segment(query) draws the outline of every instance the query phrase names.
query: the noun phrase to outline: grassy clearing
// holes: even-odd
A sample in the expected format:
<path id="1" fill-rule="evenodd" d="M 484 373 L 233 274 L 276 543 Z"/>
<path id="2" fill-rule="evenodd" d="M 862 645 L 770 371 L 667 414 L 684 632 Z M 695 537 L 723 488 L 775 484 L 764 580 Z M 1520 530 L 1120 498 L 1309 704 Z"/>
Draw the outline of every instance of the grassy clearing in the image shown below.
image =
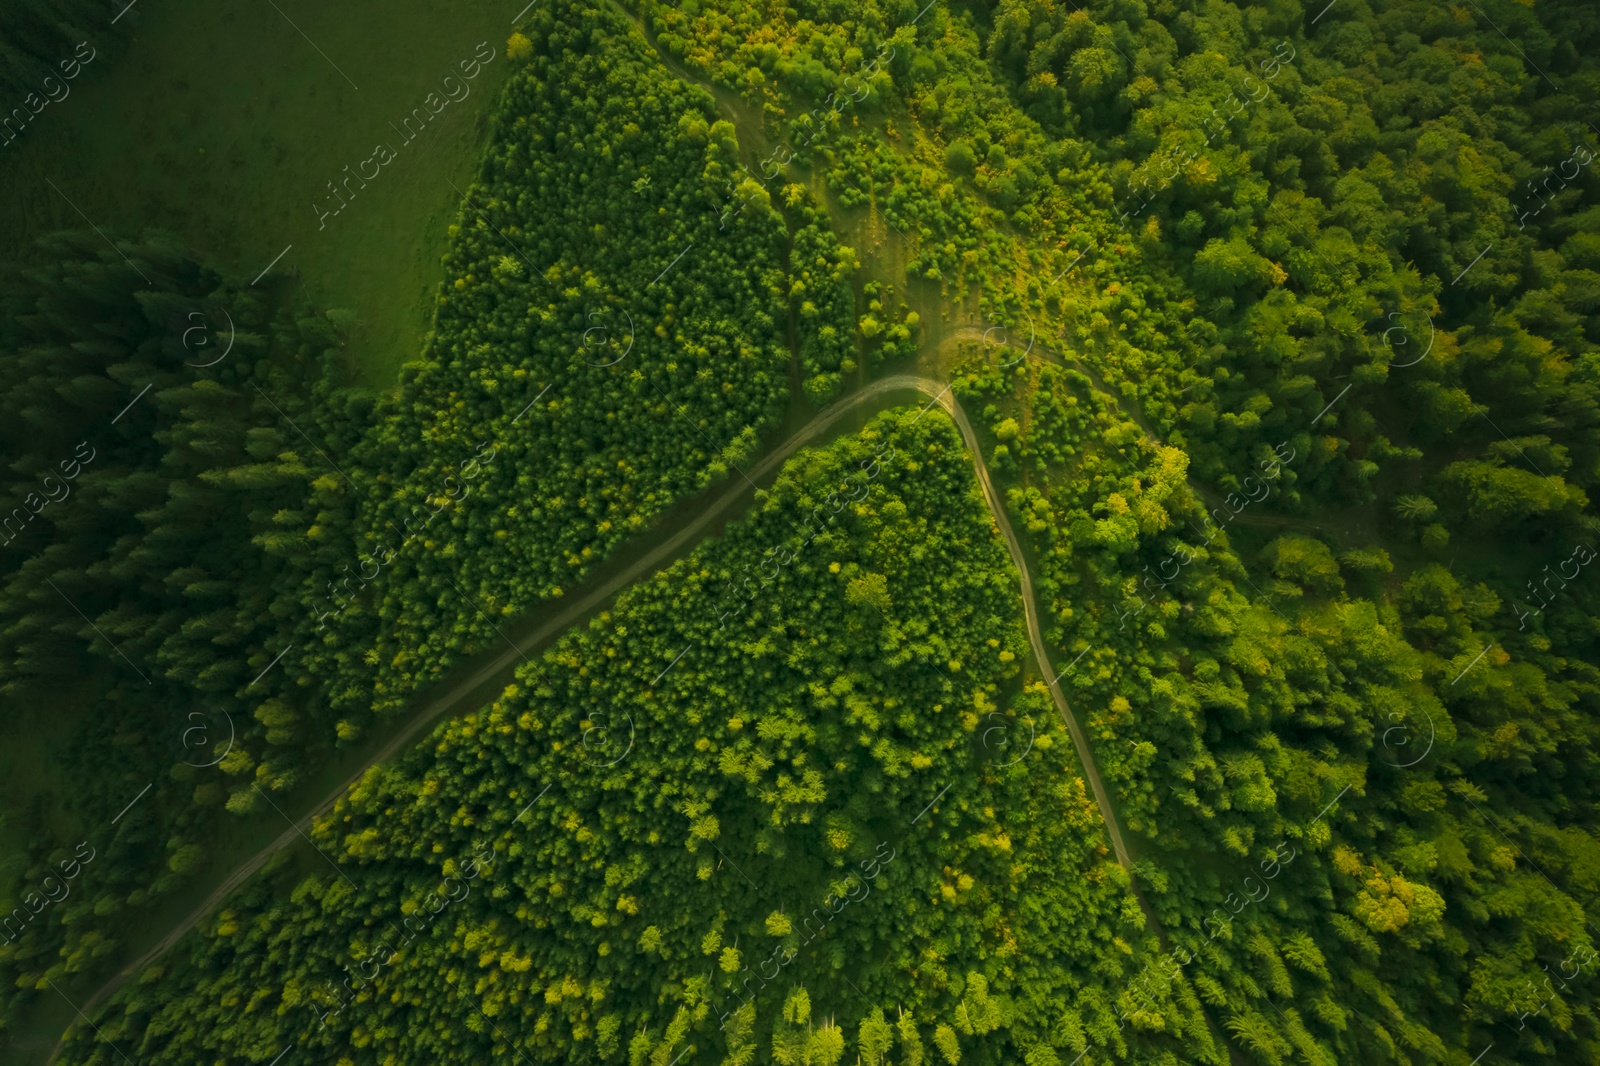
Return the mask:
<path id="1" fill-rule="evenodd" d="M 354 312 L 349 348 L 364 381 L 377 387 L 391 383 L 400 364 L 417 357 L 431 318 L 440 262 L 458 198 L 477 168 L 492 102 L 510 66 L 503 47 L 521 3 L 485 4 L 456 0 L 392 0 L 361 15 L 347 6 L 300 0 L 193 6 L 149 0 L 125 16 L 141 19 L 120 58 L 90 65 L 67 99 L 49 106 L 0 157 L 8 197 L 0 198 L 0 240 L 10 255 L 27 257 L 34 237 L 52 229 L 83 226 L 83 215 L 107 233 L 157 227 L 175 231 L 201 250 L 252 278 L 289 245 L 277 268 L 298 274 L 315 303 Z M 343 213 L 319 221 L 318 210 L 338 205 L 327 185 L 357 173 L 381 143 L 395 154 L 365 189 L 353 178 Z M 446 100 L 445 76 L 456 96 L 425 124 L 412 122 L 412 140 L 395 128 L 432 93 Z M 496 53 L 471 80 L 461 79 L 457 63 L 472 58 L 481 41 Z"/>

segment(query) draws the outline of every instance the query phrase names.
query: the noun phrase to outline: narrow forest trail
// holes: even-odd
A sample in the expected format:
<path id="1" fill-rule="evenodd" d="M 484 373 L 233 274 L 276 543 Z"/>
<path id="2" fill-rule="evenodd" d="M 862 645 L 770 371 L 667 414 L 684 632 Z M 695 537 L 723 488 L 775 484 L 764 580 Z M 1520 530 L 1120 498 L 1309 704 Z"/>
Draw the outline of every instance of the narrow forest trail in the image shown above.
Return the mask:
<path id="1" fill-rule="evenodd" d="M 372 767 L 393 758 L 446 715 L 469 714 L 483 705 L 472 693 L 542 644 L 595 613 L 614 596 L 691 551 L 711 525 L 728 514 L 752 486 L 775 475 L 780 465 L 849 416 L 905 405 L 891 394 L 916 392 L 928 397 L 952 418 L 962 436 L 996 526 L 1019 573 L 1026 626 L 1033 654 L 1076 747 L 1082 769 L 1095 797 L 1118 862 L 1126 868 L 1132 862 L 1091 749 L 1058 684 L 1041 633 L 1031 573 L 986 465 L 974 430 L 948 385 L 932 378 L 911 374 L 888 375 L 821 411 L 803 427 L 781 443 L 709 507 L 626 568 L 575 599 L 518 642 L 454 680 L 410 716 L 381 749 L 350 770 L 344 780 L 303 813 L 283 833 L 227 874 L 197 906 L 136 958 L 121 968 L 78 1007 L 85 1018 L 136 974 L 169 951 L 278 852 L 304 838 L 313 820 L 330 809 Z M 71 1029 L 60 1038 L 46 1062 L 54 1062 Z"/>
<path id="2" fill-rule="evenodd" d="M 1005 507 L 983 459 L 981 446 L 964 410 L 956 400 L 951 387 L 946 386 L 936 394 L 931 390 L 939 384 L 930 378 L 906 376 L 928 392 L 955 422 L 964 440 L 989 508 L 1020 576 L 1022 601 L 1029 640 L 1038 667 L 1060 715 L 1072 738 L 1086 779 L 1092 790 L 1114 852 L 1120 865 L 1131 870 L 1132 860 L 1087 738 L 1066 700 L 1043 639 L 1031 574 L 1022 547 L 1007 516 Z M 955 343 L 960 336 L 953 336 L 946 343 Z M 896 376 L 881 380 L 894 381 Z"/>

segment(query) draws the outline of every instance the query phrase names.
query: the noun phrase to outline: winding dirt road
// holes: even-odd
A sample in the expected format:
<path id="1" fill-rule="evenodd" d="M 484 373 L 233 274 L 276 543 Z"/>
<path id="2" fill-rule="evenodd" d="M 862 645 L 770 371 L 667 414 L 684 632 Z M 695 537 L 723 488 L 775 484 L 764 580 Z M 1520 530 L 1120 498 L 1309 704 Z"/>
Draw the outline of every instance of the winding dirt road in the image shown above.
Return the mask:
<path id="1" fill-rule="evenodd" d="M 599 610 L 609 599 L 687 552 L 702 539 L 707 528 L 729 512 L 752 486 L 771 478 L 781 464 L 849 416 L 877 404 L 884 409 L 899 405 L 886 399 L 892 394 L 916 392 L 928 397 L 953 419 L 967 447 L 989 508 L 1019 574 L 1028 637 L 1037 663 L 1077 750 L 1080 764 L 1097 802 L 1118 862 L 1128 868 L 1131 860 L 1090 747 L 1061 690 L 1042 639 L 1031 576 L 1022 550 L 983 459 L 980 445 L 968 419 L 948 385 L 929 377 L 903 373 L 882 378 L 823 410 L 760 461 L 703 512 L 630 565 L 565 606 L 523 639 L 453 682 L 418 708 L 387 742 L 269 844 L 233 870 L 184 919 L 171 928 L 161 940 L 118 971 L 78 1008 L 85 1018 L 132 977 L 167 952 L 280 850 L 304 838 L 313 819 L 327 811 L 373 766 L 392 758 L 445 715 L 468 713 L 483 705 L 470 695 L 525 656 L 524 647 L 536 647 Z M 60 1038 L 46 1062 L 54 1063 L 71 1029 Z"/>
<path id="2" fill-rule="evenodd" d="M 1006 544 L 1021 581 L 1021 595 L 1029 640 L 1037 663 L 1045 679 L 1058 711 L 1072 738 L 1085 776 L 1093 792 L 1117 860 L 1125 868 L 1130 868 L 1132 860 L 1126 846 L 1110 800 L 1087 740 L 1062 691 L 1042 637 L 1030 572 L 1019 541 L 1006 515 L 1005 509 L 982 458 L 981 448 L 967 416 L 946 386 L 938 395 L 938 403 L 954 420 L 965 442 L 991 512 Z M 938 383 L 928 378 L 916 377 L 917 387 L 931 395 Z"/>

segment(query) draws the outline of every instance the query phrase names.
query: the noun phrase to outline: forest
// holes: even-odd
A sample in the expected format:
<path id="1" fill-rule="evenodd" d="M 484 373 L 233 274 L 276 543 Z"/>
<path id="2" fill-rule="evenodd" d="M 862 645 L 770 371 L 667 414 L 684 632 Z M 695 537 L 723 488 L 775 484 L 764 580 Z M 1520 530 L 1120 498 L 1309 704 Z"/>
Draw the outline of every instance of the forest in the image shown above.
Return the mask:
<path id="1" fill-rule="evenodd" d="M 36 719 L 74 696 L 95 708 L 74 730 L 59 770 L 73 821 L 92 833 L 94 893 L 73 895 L 36 920 L 44 901 L 31 889 L 71 856 L 78 841 L 59 837 L 44 794 L 5 814 L 6 827 L 26 831 L 34 850 L 27 864 L 7 864 L 18 885 L 5 913 L 27 918 L 25 935 L 6 925 L 0 964 L 7 988 L 30 987 L 84 969 L 115 946 L 113 915 L 166 893 L 201 862 L 228 792 L 222 783 L 230 771 L 271 790 L 289 788 L 320 742 L 303 724 L 323 700 L 294 667 L 269 668 L 304 627 L 303 587 L 316 562 L 303 550 L 324 453 L 351 445 L 371 403 L 341 385 L 336 321 L 297 305 L 274 286 L 253 286 L 203 265 L 180 245 L 156 235 L 109 244 L 90 232 L 53 239 L 54 266 L 11 271 L 4 279 L 3 343 L 11 370 L 0 384 L 6 464 L 0 499 L 0 718 L 11 737 L 32 736 Z M 22 747 L 12 772 L 31 775 Z"/>
<path id="2" fill-rule="evenodd" d="M 676 507 L 726 484 L 755 490 L 739 517 L 519 666 L 513 683 L 366 771 L 332 808 L 65 1037 L 59 1063 L 273 1061 L 289 1047 L 326 1062 L 929 1063 L 1431 1063 L 1482 1066 L 1596 1059 L 1598 594 L 1592 586 L 1600 455 L 1599 28 L 1582 3 L 1163 0 L 618 4 L 560 0 L 521 13 L 477 180 L 461 195 L 428 342 L 391 390 L 354 389 L 340 350 L 343 312 L 310 308 L 277 279 L 256 287 L 161 234 L 52 237 L 46 265 L 0 277 L 5 354 L 0 685 L 8 729 L 37 731 L 56 702 L 95 707 L 71 732 L 72 818 L 39 801 L 0 822 L 45 827 L 0 874 L 5 1028 L 55 979 L 92 992 L 121 946 L 118 917 L 206 876 L 209 834 L 281 803 L 526 619 L 583 592 L 602 565 L 666 534 Z M 880 386 L 917 377 L 927 407 L 877 397 L 838 438 L 798 453 L 764 489 L 750 475 L 783 439 Z M 67 8 L 0 43 L 37 59 L 77 33 Z M 974 455 L 933 394 L 943 387 L 977 431 Z M 238 726 L 225 750 L 193 726 L 222 713 Z M 1021 536 L 1019 575 L 1000 520 Z"/>
<path id="3" fill-rule="evenodd" d="M 974 349 L 954 385 L 989 435 L 991 469 L 1009 481 L 1012 515 L 1030 531 L 1066 676 L 1143 857 L 1135 868 L 1182 967 L 1235 1049 L 1259 1061 L 1575 1061 L 1594 1055 L 1590 935 L 1595 601 L 1579 576 L 1592 545 L 1594 315 L 1595 131 L 1588 124 L 1594 30 L 1575 5 L 1442 10 L 1418 4 L 1351 5 L 1325 19 L 1300 6 L 999 4 L 929 11 L 910 34 L 910 5 L 869 5 L 855 24 L 830 26 L 819 9 L 774 30 L 735 10 L 654 10 L 663 43 L 704 74 L 768 106 L 795 109 L 891 40 L 890 76 L 815 165 L 846 205 L 879 217 L 906 247 L 907 267 L 955 300 L 976 296 L 987 322 L 1037 322 L 1047 351 L 1008 372 Z M 1154 1014 L 1169 983 L 1166 963 L 1138 982 Z M 1288 879 L 1265 881 L 1291 851 L 1302 856 Z M 751 64 L 777 77 L 737 76 Z"/>
<path id="4" fill-rule="evenodd" d="M 118 950 L 117 911 L 145 906 L 203 868 L 221 813 L 272 820 L 296 785 L 458 660 L 501 638 L 496 621 L 555 597 L 669 505 L 746 463 L 785 407 L 783 220 L 767 206 L 721 234 L 716 223 L 737 150 L 730 125 L 716 120 L 705 94 L 666 76 L 612 20 L 591 18 L 593 35 L 576 24 L 512 44 L 518 68 L 491 151 L 460 210 L 431 341 L 392 394 L 354 388 L 339 350 L 346 312 L 310 310 L 270 285 L 226 276 L 200 254 L 161 234 L 112 240 L 93 231 L 51 238 L 44 268 L 15 268 L 5 277 L 6 436 L 4 649 L 0 663 L 8 716 L 57 699 L 95 708 L 64 737 L 60 776 L 80 783 L 68 803 L 72 825 L 117 834 L 104 895 L 44 910 L 34 886 L 76 842 L 44 831 L 45 803 L 6 813 L 30 854 L 7 864 L 6 912 L 29 918 L 28 936 L 0 943 L 2 986 L 37 990 Z M 578 96 L 563 72 L 605 65 L 612 91 Z M 694 249 L 679 262 L 640 260 L 635 247 L 681 239 Z M 608 208 L 623 194 L 637 207 L 621 221 Z M 134 795 L 143 797 L 126 820 L 107 828 Z"/>
<path id="5" fill-rule="evenodd" d="M 1024 684 L 1016 576 L 989 520 L 966 453 L 947 418 L 900 408 L 828 447 L 794 459 L 748 517 L 641 586 L 527 667 L 490 707 L 446 726 L 395 765 L 373 769 L 313 834 L 337 869 L 284 867 L 229 902 L 163 980 L 125 989 L 100 1038 L 84 1029 L 65 1061 L 117 1062 L 111 1047 L 166 1062 L 225 1059 L 283 1046 L 350 1061 L 456 1061 L 504 1055 L 507 1045 L 550 1061 L 668 1062 L 688 1051 L 703 1060 L 842 1062 L 846 1044 L 868 1055 L 1002 1063 L 1012 1043 L 1050 1048 L 1064 1003 L 1079 1002 L 1087 1025 L 1116 1027 L 1116 996 L 1145 953 L 1144 918 L 1107 850 L 1063 730 L 1035 683 Z M 873 481 L 741 617 L 719 624 L 713 608 L 731 574 L 792 544 L 792 518 L 881 461 Z M 1031 748 L 1006 748 L 995 729 L 1030 731 Z M 1190 992 L 1184 1027 L 1206 1038 Z"/>
<path id="6" fill-rule="evenodd" d="M 404 366 L 398 398 L 383 407 L 352 456 L 352 489 L 363 501 L 331 586 L 316 603 L 321 626 L 308 668 L 341 681 L 333 694 L 351 734 L 401 702 L 467 650 L 498 639 L 494 620 L 523 614 L 579 582 L 628 535 L 639 533 L 672 504 L 748 463 L 787 408 L 785 226 L 764 195 L 728 226 L 722 210 L 742 185 L 734 127 L 718 117 L 707 92 L 684 84 L 653 62 L 648 44 L 624 32 L 621 15 L 591 11 L 565 22 L 536 11 L 506 49 L 519 66 L 505 92 L 478 180 L 466 192 L 445 264 L 434 328 L 421 358 Z"/>

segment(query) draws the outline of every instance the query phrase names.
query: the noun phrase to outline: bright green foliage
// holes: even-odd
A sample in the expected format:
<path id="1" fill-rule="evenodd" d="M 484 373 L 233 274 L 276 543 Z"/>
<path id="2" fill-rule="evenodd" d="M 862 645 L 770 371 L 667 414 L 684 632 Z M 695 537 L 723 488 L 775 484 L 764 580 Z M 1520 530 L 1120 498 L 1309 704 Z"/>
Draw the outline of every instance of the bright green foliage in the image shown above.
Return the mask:
<path id="1" fill-rule="evenodd" d="M 1525 1024 L 1528 1055 L 1585 1056 L 1594 1022 L 1593 999 L 1575 973 L 1597 960 L 1581 903 L 1597 847 L 1587 827 L 1597 780 L 1584 769 L 1596 737 L 1585 708 L 1599 690 L 1587 662 L 1600 595 L 1581 580 L 1583 529 L 1567 525 L 1528 606 L 1547 603 L 1547 618 L 1519 628 L 1494 589 L 1417 558 L 1413 548 L 1380 549 L 1344 523 L 1324 529 L 1266 510 L 1299 460 L 1267 451 L 1239 470 L 1238 491 L 1207 508 L 1194 488 L 1172 483 L 1167 448 L 1144 436 L 1123 437 L 1117 405 L 1084 375 L 1042 364 L 1023 383 L 1032 410 L 1049 414 L 1016 436 L 1026 480 L 1008 493 L 1035 540 L 1051 644 L 1083 655 L 1061 681 L 1085 719 L 1099 764 L 1150 861 L 1140 880 L 1173 946 L 1173 957 L 1234 1047 L 1260 1062 L 1402 1061 L 1484 1048 L 1498 1032 Z M 989 400 L 997 428 L 1012 408 L 1010 378 L 973 367 L 956 384 L 968 406 Z M 1139 1000 L 1161 994 L 1174 979 L 1148 967 L 1131 985 Z M 1083 1026 L 1091 1043 L 1104 1048 L 1112 1035 Z M 1545 990 L 1542 966 L 1569 978 Z M 1122 537 L 1110 542 L 1100 530 L 1121 520 Z M 1424 518 L 1430 508 L 1409 500 L 1403 511 Z"/>
<path id="2" fill-rule="evenodd" d="M 467 192 L 449 252 L 432 341 L 420 361 L 407 366 L 400 396 L 360 450 L 357 466 L 371 502 L 362 512 L 357 551 L 391 559 L 380 576 L 361 587 L 325 638 L 329 667 L 359 678 L 370 655 L 378 677 L 341 695 L 381 711 L 392 708 L 466 649 L 499 640 L 493 620 L 525 612 L 580 580 L 626 536 L 644 529 L 668 506 L 751 459 L 785 401 L 783 221 L 760 197 L 743 196 L 734 127 L 719 119 L 711 95 L 671 76 L 623 14 L 608 8 L 564 3 L 535 7 L 524 29 L 535 48 L 507 85 L 479 179 Z"/>
<path id="3" fill-rule="evenodd" d="M 862 1066 L 883 1066 L 887 1055 L 893 1046 L 894 1033 L 885 1019 L 881 1008 L 874 1008 L 872 1012 L 862 1021 L 857 1039 Z"/>
<path id="4" fill-rule="evenodd" d="M 924 1047 L 913 1012 L 901 1010 L 898 1014 L 895 1024 L 903 1066 L 922 1066 L 925 1055 Z"/>
<path id="5" fill-rule="evenodd" d="M 869 365 L 876 366 L 883 362 L 913 355 L 917 349 L 917 336 L 920 331 L 920 316 L 914 311 L 908 311 L 901 303 L 899 311 L 900 323 L 893 324 L 894 315 L 891 311 L 895 304 L 894 288 L 874 279 L 863 286 L 863 295 L 868 305 L 858 323 Z"/>
<path id="6" fill-rule="evenodd" d="M 1560 478 L 1542 476 L 1495 461 L 1462 461 L 1449 465 L 1440 476 L 1447 501 L 1458 504 L 1460 516 L 1488 526 L 1514 526 L 1529 519 L 1548 520 L 1575 517 L 1587 503 L 1585 493 L 1575 486 L 1565 485 Z"/>
<path id="7" fill-rule="evenodd" d="M 1274 575 L 1291 583 L 1318 591 L 1332 591 L 1342 587 L 1339 565 L 1326 545 L 1310 537 L 1287 535 L 1273 541 L 1264 552 L 1264 561 Z"/>
<path id="8" fill-rule="evenodd" d="M 788 185 L 781 193 L 792 228 L 789 256 L 790 298 L 808 399 L 819 406 L 836 396 L 844 378 L 857 369 L 855 299 L 851 280 L 857 266 L 854 250 L 841 245 L 828 226 L 827 217 L 801 185 Z"/>
<path id="9" fill-rule="evenodd" d="M 707 1063 L 771 1046 L 774 1061 L 840 1063 L 847 1041 L 869 1057 L 953 1040 L 909 1018 L 957 1019 L 969 1062 L 1016 1061 L 1015 1040 L 1048 1040 L 1064 1001 L 1113 1028 L 1115 987 L 1131 973 L 1143 917 L 1127 895 L 1125 874 L 1106 857 L 1097 813 L 1071 760 L 1072 747 L 1037 683 L 1023 685 L 1019 586 L 954 427 L 940 412 L 884 414 L 859 435 L 795 458 L 745 521 L 620 599 L 614 610 L 567 636 L 482 712 L 442 726 L 427 745 L 366 776 L 312 834 L 348 878 L 317 871 L 254 882 L 149 982 L 128 984 L 101 1031 L 164 1061 L 194 1061 L 292 1041 L 316 1055 L 356 1046 L 373 1059 L 469 1061 L 506 1054 L 509 1040 L 532 1062 L 670 1061 L 691 1043 Z M 793 517 L 882 457 L 877 473 L 743 615 L 721 627 L 717 607 L 725 577 L 798 536 Z M 62 1061 L 103 1063 L 115 1054 L 87 1028 Z M 996 758 L 995 730 L 1035 739 Z M 847 591 L 867 573 L 883 597 L 852 598 Z M 852 829 L 843 853 L 827 839 L 841 825 Z M 1180 1009 L 1168 1021 L 1180 1033 L 1196 1023 Z M 362 978 L 336 997 L 346 964 Z M 866 1018 L 846 1031 L 818 1019 Z M 869 1010 L 850 983 L 885 1008 Z M 397 952 L 393 965 L 358 965 Z M 904 1006 L 897 1035 L 886 1016 Z"/>
<path id="10" fill-rule="evenodd" d="M 490 632 L 446 585 L 505 615 L 562 593 L 640 519 L 754 455 L 784 396 L 778 345 L 787 312 L 809 399 L 834 398 L 856 370 L 913 353 L 909 298 L 977 309 L 986 325 L 1035 326 L 1040 347 L 1015 371 L 968 352 L 953 380 L 1033 558 L 1045 638 L 1136 852 L 1135 884 L 1091 848 L 1098 815 L 1068 760 L 1048 695 L 1020 673 L 1016 591 L 947 424 L 905 415 L 795 463 L 752 516 L 530 667 L 493 707 L 364 782 L 318 834 L 357 884 L 307 878 L 287 902 L 254 885 L 151 988 L 125 991 L 106 1031 L 174 1062 L 244 1056 L 301 1034 L 282 1008 L 371 944 L 382 917 L 435 882 L 448 856 L 493 843 L 497 870 L 402 967 L 383 971 L 312 1045 L 329 1058 L 650 1062 L 860 1061 L 1386 1063 L 1590 1062 L 1600 1056 L 1594 986 L 1599 588 L 1584 570 L 1600 456 L 1600 186 L 1586 104 L 1600 88 L 1593 11 L 1580 3 L 1269 5 L 982 0 L 977 4 L 709 2 L 642 8 L 658 45 L 787 153 L 778 197 L 739 171 L 734 131 L 705 94 L 668 76 L 618 12 L 540 4 L 484 177 L 464 210 L 434 346 L 356 473 L 379 500 L 359 547 L 424 495 L 448 514 L 453 540 L 427 544 L 328 639 L 342 705 L 387 707 Z M 884 436 L 900 454 L 806 551 L 780 556 L 804 515 Z M 481 445 L 511 456 L 468 501 L 438 500 L 437 483 Z M 785 559 L 763 595 L 724 629 L 720 589 L 758 560 Z M 1036 751 L 1003 769 L 980 743 L 994 717 L 1035 729 Z M 897 857 L 863 897 L 847 877 L 878 845 Z M 853 258 L 824 223 L 840 208 L 862 259 L 858 308 Z M 376 701 L 356 658 L 375 639 Z M 99 1064 L 112 1054 L 84 1036 L 68 1050 Z M 258 718 L 271 734 L 293 728 L 276 705 Z"/>
<path id="11" fill-rule="evenodd" d="M 880 216 L 905 246 L 907 272 L 964 295 L 975 286 L 986 323 L 1018 325 L 1025 312 L 1042 334 L 1066 336 L 1165 433 L 1177 433 L 1203 479 L 1220 485 L 1256 447 L 1291 438 L 1304 458 L 1281 488 L 1291 505 L 1322 498 L 1371 499 L 1379 470 L 1404 475 L 1430 444 L 1481 451 L 1517 472 L 1456 471 L 1464 517 L 1495 523 L 1571 511 L 1600 477 L 1600 379 L 1593 370 L 1600 259 L 1591 232 L 1600 221 L 1594 134 L 1578 117 L 1597 77 L 1594 25 L 1571 0 L 1500 9 L 1491 19 L 1509 38 L 1473 16 L 1445 18 L 1421 0 L 1308 25 L 1286 9 L 1172 3 L 1093 10 L 1022 0 L 983 3 L 981 16 L 938 5 L 925 11 L 869 0 L 841 24 L 831 7 L 814 1 L 764 13 L 716 5 L 651 10 L 663 44 L 703 77 L 729 84 L 777 115 L 823 110 L 827 135 L 793 145 L 796 172 L 822 173 L 838 203 Z M 1532 443 L 1560 428 L 1565 458 L 1552 462 Z M 1423 414 L 1403 444 L 1396 439 L 1412 412 Z M 1542 73 L 1560 52 L 1564 79 Z M 869 58 L 894 52 L 875 74 Z"/>
<path id="12" fill-rule="evenodd" d="M 1448 11 L 1417 0 L 1327 14 L 1269 5 L 1068 5 L 1005 0 L 973 8 L 934 6 L 909 30 L 910 9 L 869 1 L 837 25 L 824 5 L 801 3 L 757 21 L 718 4 L 655 11 L 663 42 L 705 77 L 735 80 L 752 65 L 772 74 L 744 90 L 785 114 L 807 109 L 891 40 L 890 79 L 838 119 L 816 168 L 840 203 L 901 234 L 909 272 L 962 295 L 974 284 L 989 322 L 1030 312 L 1042 336 L 1066 336 L 1089 374 L 1035 363 L 1018 380 L 974 370 L 956 388 L 981 426 L 1018 427 L 993 464 L 1040 558 L 1050 644 L 1080 659 L 1067 680 L 1131 827 L 1155 849 L 1149 877 L 1163 927 L 1198 956 L 1184 967 L 1238 1054 L 1256 1061 L 1472 1061 L 1488 1044 L 1522 1034 L 1504 1061 L 1586 1061 L 1594 1056 L 1593 996 L 1582 977 L 1542 985 L 1543 970 L 1587 958 L 1593 856 L 1596 593 L 1569 552 L 1593 539 L 1580 518 L 1600 476 L 1595 140 L 1581 119 L 1596 87 L 1596 28 L 1579 3 L 1499 4 Z M 1117 1035 L 1077 1023 L 1099 1054 L 1121 1055 Z M 1184 461 L 1164 461 L 1155 433 Z"/>

